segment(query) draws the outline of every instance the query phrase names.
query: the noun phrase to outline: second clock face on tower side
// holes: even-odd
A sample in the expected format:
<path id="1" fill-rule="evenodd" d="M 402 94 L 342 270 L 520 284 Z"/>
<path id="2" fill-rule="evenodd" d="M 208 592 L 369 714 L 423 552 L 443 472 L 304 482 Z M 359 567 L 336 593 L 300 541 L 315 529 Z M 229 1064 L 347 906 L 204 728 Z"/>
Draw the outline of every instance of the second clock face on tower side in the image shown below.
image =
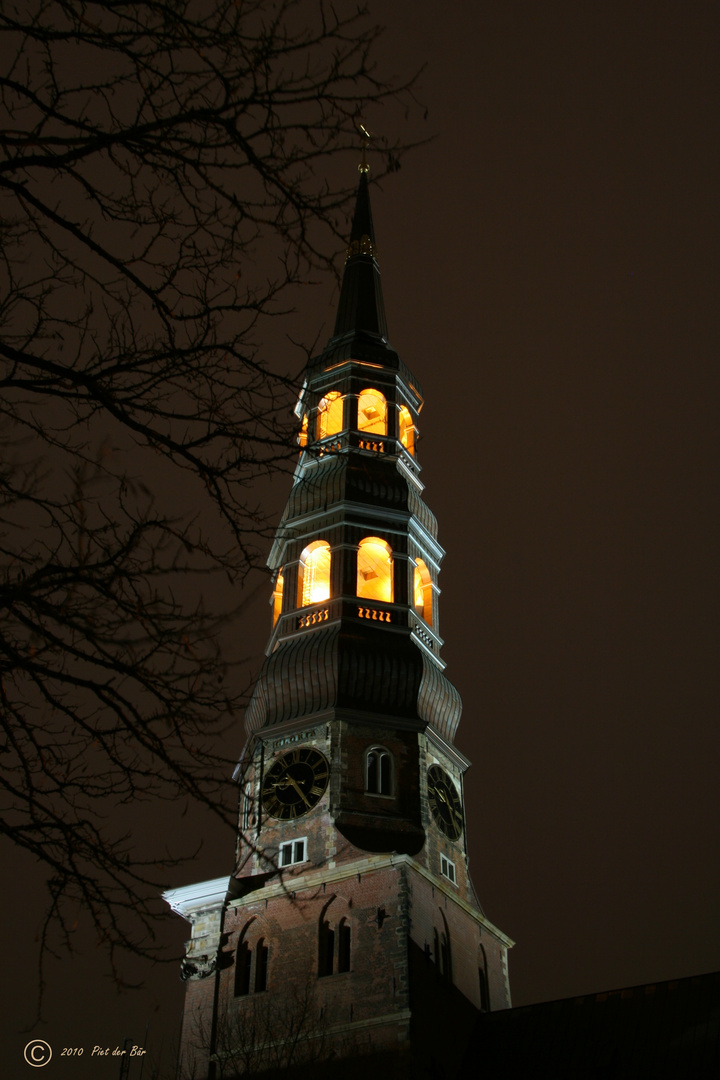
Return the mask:
<path id="1" fill-rule="evenodd" d="M 286 752 L 277 758 L 264 776 L 261 789 L 261 797 L 263 808 L 268 815 L 281 819 L 294 819 L 306 813 L 314 807 L 325 792 L 329 776 L 329 763 L 321 752 L 311 747 L 300 747 Z"/>
<path id="2" fill-rule="evenodd" d="M 444 834 L 452 840 L 456 840 L 460 837 L 463 827 L 463 817 L 461 801 L 454 783 L 444 770 L 438 765 L 432 765 L 427 772 L 428 800 L 431 812 L 437 825 Z"/>

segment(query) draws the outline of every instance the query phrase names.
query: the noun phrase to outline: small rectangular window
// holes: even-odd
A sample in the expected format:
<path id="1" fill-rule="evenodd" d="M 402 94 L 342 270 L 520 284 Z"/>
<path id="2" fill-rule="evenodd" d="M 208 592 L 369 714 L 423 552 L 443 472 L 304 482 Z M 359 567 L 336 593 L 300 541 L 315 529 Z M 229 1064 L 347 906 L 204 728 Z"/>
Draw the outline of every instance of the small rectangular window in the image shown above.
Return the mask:
<path id="1" fill-rule="evenodd" d="M 293 840 L 282 843 L 279 848 L 279 863 L 280 867 L 284 867 L 304 862 L 307 858 L 306 850 L 307 846 L 307 838 L 300 838 L 302 839 Z"/>
<path id="2" fill-rule="evenodd" d="M 440 860 L 441 870 L 441 874 L 447 878 L 454 884 L 456 883 L 456 872 L 454 863 L 452 862 L 443 855 L 441 855 Z"/>

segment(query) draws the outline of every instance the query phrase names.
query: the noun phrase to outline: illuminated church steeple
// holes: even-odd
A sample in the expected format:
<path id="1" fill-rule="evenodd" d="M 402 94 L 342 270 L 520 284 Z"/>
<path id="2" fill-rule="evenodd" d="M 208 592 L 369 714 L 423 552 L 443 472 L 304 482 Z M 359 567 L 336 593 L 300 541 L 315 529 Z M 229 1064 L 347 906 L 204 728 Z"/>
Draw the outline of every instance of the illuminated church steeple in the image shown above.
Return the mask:
<path id="1" fill-rule="evenodd" d="M 437 540 L 437 522 L 423 500 L 417 449 L 422 393 L 417 380 L 389 344 L 366 169 L 362 167 L 333 336 L 319 355 L 309 361 L 298 406 L 300 455 L 291 492 L 268 561 L 274 573 L 273 624 L 264 662 L 245 719 L 248 741 L 235 774 L 241 792 L 237 858 L 232 877 L 167 893 L 167 900 L 194 925 L 184 970 L 189 980 L 182 1052 L 200 1075 L 213 1075 L 213 1055 L 241 1052 L 257 1069 L 270 1067 L 261 1052 L 270 1035 L 283 1067 L 367 1053 L 394 1071 L 410 1068 L 416 1054 L 452 1057 L 447 1041 L 460 1045 L 451 1030 L 478 1010 L 509 1006 L 506 958 L 509 940 L 485 919 L 468 876 L 462 785 L 469 762 L 453 745 L 462 705 L 440 658 L 438 574 L 444 553 Z M 294 1002 L 308 1030 L 292 1055 L 280 1021 Z M 202 1030 L 213 1033 L 201 1051 Z"/>

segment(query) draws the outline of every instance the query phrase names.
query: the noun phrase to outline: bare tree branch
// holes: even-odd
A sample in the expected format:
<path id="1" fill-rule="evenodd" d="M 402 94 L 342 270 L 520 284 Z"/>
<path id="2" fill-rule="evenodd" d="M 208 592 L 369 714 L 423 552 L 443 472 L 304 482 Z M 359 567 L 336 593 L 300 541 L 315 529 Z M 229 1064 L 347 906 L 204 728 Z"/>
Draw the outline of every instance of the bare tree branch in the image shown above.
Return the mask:
<path id="1" fill-rule="evenodd" d="M 224 770 L 216 737 L 241 704 L 222 649 L 223 621 L 234 606 L 227 591 L 255 566 L 270 528 L 253 503 L 252 482 L 293 463 L 293 434 L 287 423 L 295 380 L 268 362 L 262 348 L 270 320 L 292 308 L 292 287 L 330 268 L 351 191 L 331 184 L 333 158 L 358 144 L 357 117 L 382 105 L 414 107 L 412 84 L 389 81 L 375 69 L 378 32 L 365 13 L 288 0 L 110 0 L 7 0 L 0 13 L 0 219 L 0 431 L 0 711 L 5 737 L 0 785 L 0 823 L 5 835 L 44 862 L 50 876 L 49 948 L 69 939 L 68 904 L 83 904 L 105 945 L 145 951 L 152 933 L 153 895 L 171 856 L 139 853 L 116 815 L 146 799 L 197 798 L 228 823 L 235 817 L 217 790 Z M 380 148 L 385 171 L 397 168 L 406 146 L 388 143 Z M 220 601 L 216 575 L 228 583 Z"/>

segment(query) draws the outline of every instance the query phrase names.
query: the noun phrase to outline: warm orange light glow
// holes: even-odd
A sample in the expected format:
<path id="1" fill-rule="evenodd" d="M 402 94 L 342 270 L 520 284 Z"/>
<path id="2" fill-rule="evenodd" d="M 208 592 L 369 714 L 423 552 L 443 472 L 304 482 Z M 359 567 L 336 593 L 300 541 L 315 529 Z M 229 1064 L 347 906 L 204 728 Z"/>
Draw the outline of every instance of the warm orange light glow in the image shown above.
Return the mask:
<path id="1" fill-rule="evenodd" d="M 416 612 L 428 625 L 432 627 L 432 581 L 428 570 L 423 560 L 417 558 L 414 573 L 414 607 Z"/>
<path id="2" fill-rule="evenodd" d="M 391 548 L 386 542 L 376 537 L 367 537 L 360 541 L 357 560 L 357 596 L 391 603 L 393 599 L 392 564 Z"/>
<path id="3" fill-rule="evenodd" d="M 308 417 L 306 413 L 302 419 L 301 429 L 298 435 L 298 442 L 301 447 L 306 447 L 308 440 Z"/>
<path id="4" fill-rule="evenodd" d="M 273 594 L 273 616 L 272 625 L 275 625 L 281 613 L 284 583 L 284 577 L 281 569 L 277 577 Z"/>
<path id="5" fill-rule="evenodd" d="M 330 544 L 322 539 L 313 542 L 305 548 L 301 556 L 298 582 L 299 606 L 306 606 L 327 600 L 330 596 L 330 577 L 331 557 Z"/>
<path id="6" fill-rule="evenodd" d="M 375 389 L 369 388 L 360 392 L 358 404 L 358 431 L 383 435 L 387 435 L 387 409 L 386 400 L 382 393 Z"/>
<path id="7" fill-rule="evenodd" d="M 406 406 L 401 406 L 399 412 L 399 437 L 402 444 L 413 457 L 415 453 L 415 430 L 410 412 Z"/>
<path id="8" fill-rule="evenodd" d="M 319 402 L 316 426 L 316 438 L 320 439 L 339 433 L 343 428 L 343 399 L 339 391 L 331 391 Z"/>

